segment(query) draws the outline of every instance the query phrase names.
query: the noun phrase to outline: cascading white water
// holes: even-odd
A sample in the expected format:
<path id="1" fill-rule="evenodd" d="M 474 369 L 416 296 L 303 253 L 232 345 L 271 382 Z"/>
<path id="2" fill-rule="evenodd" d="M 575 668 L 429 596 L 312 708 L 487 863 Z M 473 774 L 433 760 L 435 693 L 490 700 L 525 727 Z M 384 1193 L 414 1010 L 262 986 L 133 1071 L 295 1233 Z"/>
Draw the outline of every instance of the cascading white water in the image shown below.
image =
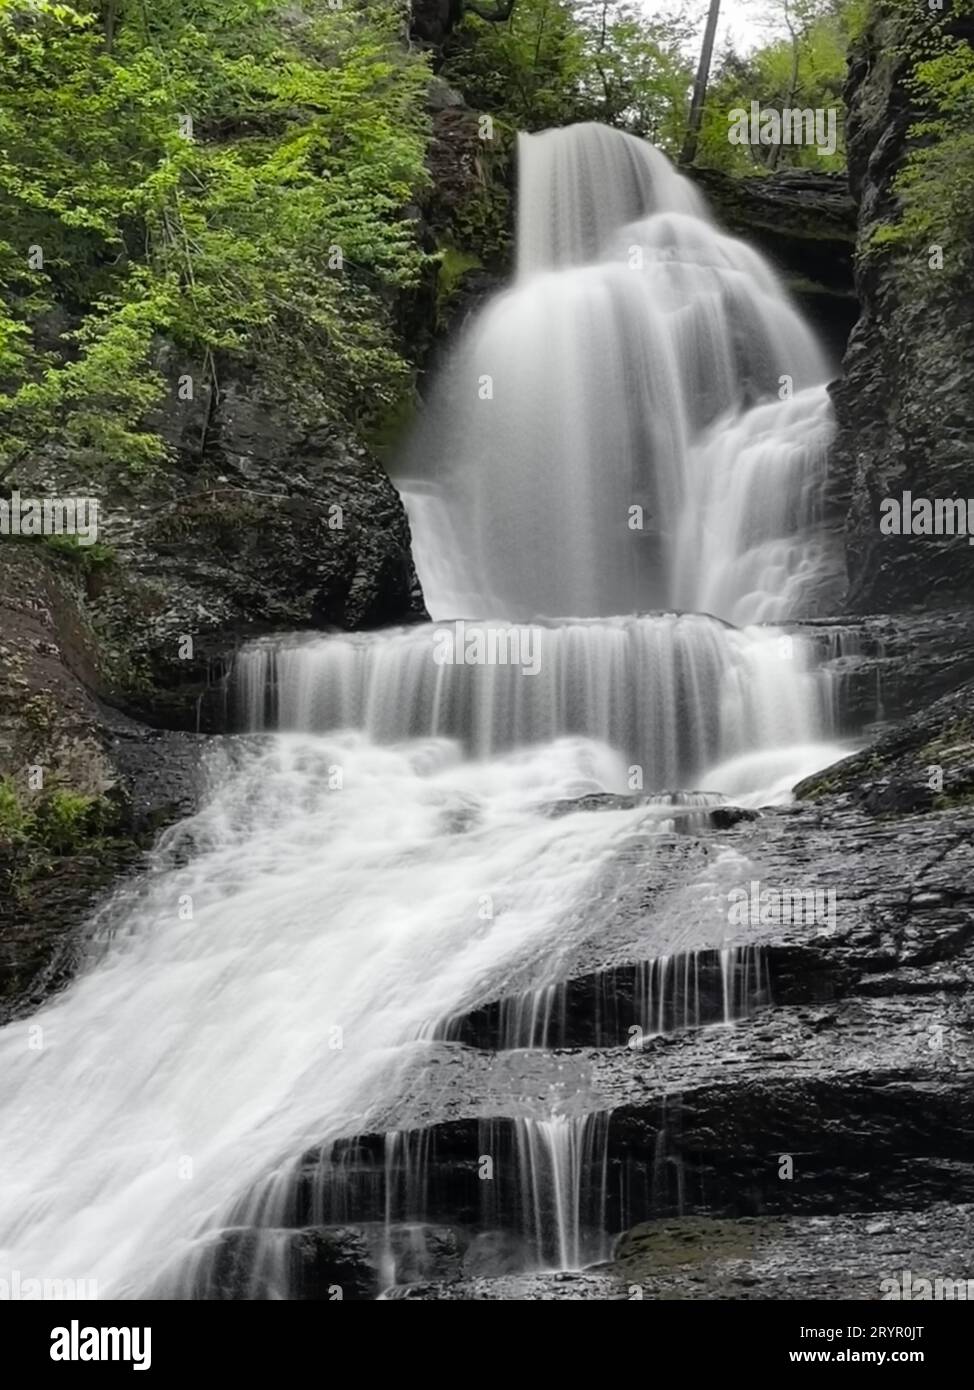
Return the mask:
<path id="1" fill-rule="evenodd" d="M 262 1225 L 251 1269 L 261 1296 L 286 1295 L 295 1161 L 308 1147 L 421 1120 L 397 1115 L 406 1076 L 438 1043 L 435 1021 L 509 992 L 512 981 L 554 970 L 613 919 L 599 874 L 638 875 L 647 832 L 667 829 L 667 807 L 627 804 L 551 815 L 551 806 L 587 793 L 632 790 L 635 764 L 645 790 L 692 785 L 760 804 L 835 757 L 810 646 L 756 626 L 740 629 L 696 613 L 611 617 L 676 606 L 752 624 L 811 606 L 833 563 L 817 525 L 829 422 L 819 350 L 759 256 L 711 226 L 698 195 L 654 150 L 617 132 L 584 126 L 522 140 L 518 281 L 483 313 L 448 365 L 405 464 L 417 557 L 432 613 L 477 619 L 462 638 L 452 622 L 359 636 L 256 644 L 238 664 L 236 698 L 246 728 L 274 732 L 240 747 L 202 812 L 168 834 L 138 895 L 121 897 L 102 920 L 80 978 L 27 1020 L 0 1029 L 0 1275 L 97 1281 L 102 1296 L 212 1294 L 214 1235 L 227 1226 Z M 606 1128 L 604 1111 L 535 1091 L 513 1121 L 520 1220 L 540 1262 L 578 1263 L 601 1237 Z M 684 897 L 674 945 L 654 920 L 640 953 L 687 959 L 714 915 L 711 883 Z M 638 1006 L 662 1025 L 695 1007 L 653 968 Z M 413 1240 L 416 1202 L 408 1193 L 380 1239 L 389 1271 Z M 733 1018 L 754 993 L 722 955 L 724 1016 Z M 414 1149 L 387 1140 L 387 1169 Z M 495 659 L 517 633 L 519 661 Z M 794 398 L 778 399 L 781 375 L 793 379 Z M 518 629 L 512 619 L 569 617 Z M 489 654 L 468 664 L 467 637 Z M 622 853 L 639 833 L 640 856 Z"/>
<path id="2" fill-rule="evenodd" d="M 633 810 L 548 819 L 537 809 L 583 788 L 616 782 L 620 763 L 602 745 L 565 740 L 478 764 L 464 762 L 455 743 L 434 739 L 385 750 L 354 734 L 335 739 L 282 734 L 245 758 L 202 813 L 171 833 L 166 857 L 141 898 L 111 922 L 112 944 L 68 990 L 29 1018 L 0 1030 L 0 1105 L 5 1141 L 0 1152 L 0 1271 L 19 1269 L 25 1277 L 97 1280 L 101 1297 L 140 1293 L 191 1253 L 208 1228 L 222 1226 L 235 1199 L 282 1159 L 329 1135 L 357 1132 L 394 1103 L 401 1087 L 397 1068 L 426 1047 L 416 1039 L 427 1019 L 450 1013 L 475 981 L 501 980 L 526 953 L 563 950 L 567 919 L 587 897 L 600 866 L 641 815 Z M 492 917 L 482 918 L 482 895 L 491 895 Z"/>
<path id="3" fill-rule="evenodd" d="M 630 965 L 602 971 L 589 979 L 566 979 L 502 999 L 488 1018 L 468 1009 L 435 1021 L 423 1034 L 432 1037 L 506 1049 L 582 1046 L 612 1047 L 630 1043 L 634 1026 L 645 1039 L 716 1023 L 731 1024 L 767 1002 L 770 994 L 768 971 L 760 949 L 744 945 L 710 951 L 700 950 L 658 956 Z"/>
<path id="4" fill-rule="evenodd" d="M 389 632 L 286 643 L 263 642 L 242 653 L 238 679 L 244 727 L 319 731 L 355 727 L 382 743 L 429 735 L 461 739 L 470 753 L 479 757 L 572 734 L 603 740 L 627 758 L 624 781 L 610 790 L 657 789 L 704 784 L 723 791 L 707 774 L 721 762 L 778 749 L 788 771 L 794 748 L 799 750 L 792 771 L 796 780 L 809 758 L 803 748 L 829 723 L 822 682 L 809 663 L 811 647 L 764 628 L 737 630 L 702 615 L 663 616 L 516 627 L 510 624 L 421 625 Z"/>
<path id="5" fill-rule="evenodd" d="M 646 141 L 595 123 L 586 123 L 536 136 L 520 136 L 518 151 L 519 200 L 517 224 L 517 271 L 522 277 L 547 269 L 594 260 L 608 237 L 622 226 L 651 211 L 674 210 L 697 216 L 706 216 L 704 200 L 689 181 L 677 174 L 669 160 Z"/>
<path id="6" fill-rule="evenodd" d="M 519 274 L 513 289 L 492 301 L 467 330 L 437 382 L 401 464 L 401 485 L 411 519 L 417 564 L 430 611 L 436 617 L 596 616 L 674 607 L 710 613 L 737 623 L 778 620 L 820 604 L 837 577 L 837 556 L 821 530 L 820 508 L 831 427 L 826 359 L 765 261 L 751 248 L 718 232 L 689 183 L 641 141 L 584 124 L 520 139 Z"/>

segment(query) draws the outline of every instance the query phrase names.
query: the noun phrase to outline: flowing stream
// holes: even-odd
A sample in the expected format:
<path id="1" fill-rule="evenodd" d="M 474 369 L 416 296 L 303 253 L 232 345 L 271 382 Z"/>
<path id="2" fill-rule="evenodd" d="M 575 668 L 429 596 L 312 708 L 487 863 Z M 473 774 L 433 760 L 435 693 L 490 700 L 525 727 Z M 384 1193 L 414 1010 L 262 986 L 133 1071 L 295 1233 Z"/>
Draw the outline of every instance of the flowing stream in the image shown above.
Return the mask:
<path id="1" fill-rule="evenodd" d="M 102 1297 L 213 1295 L 217 1232 L 263 1230 L 250 1252 L 252 1296 L 289 1296 L 288 1230 L 367 1216 L 381 1231 L 384 1278 L 404 1279 L 437 1176 L 416 1129 L 435 1107 L 434 1062 L 461 1044 L 465 1011 L 510 996 L 494 1046 L 539 1049 L 566 1041 L 559 982 L 610 921 L 614 891 L 640 868 L 622 852 L 635 836 L 669 835 L 725 797 L 754 806 L 785 799 L 796 779 L 834 760 L 832 696 L 806 643 L 766 624 L 820 610 L 837 570 L 820 518 L 830 420 L 821 351 L 761 257 L 715 228 L 699 196 L 656 150 L 618 131 L 582 126 L 521 138 L 518 269 L 514 284 L 474 317 L 446 364 L 398 470 L 432 622 L 375 634 L 265 639 L 242 652 L 231 696 L 239 737 L 214 758 L 204 809 L 164 835 L 149 872 L 97 916 L 86 964 L 68 989 L 0 1034 L 0 1276 L 95 1280 Z M 605 1251 L 603 1188 L 605 1112 L 570 1065 L 548 1100 L 511 1107 L 511 1129 L 481 1138 L 515 1154 L 513 1189 L 491 1188 L 490 1200 L 517 1216 L 528 1263 L 570 1268 Z M 760 960 L 726 955 L 700 928 L 735 867 L 720 858 L 647 932 L 632 988 L 648 1032 L 733 1021 L 763 989 Z M 355 1136 L 383 1134 L 379 1186 L 361 1174 Z M 299 1210 L 312 1151 L 317 1195 Z"/>

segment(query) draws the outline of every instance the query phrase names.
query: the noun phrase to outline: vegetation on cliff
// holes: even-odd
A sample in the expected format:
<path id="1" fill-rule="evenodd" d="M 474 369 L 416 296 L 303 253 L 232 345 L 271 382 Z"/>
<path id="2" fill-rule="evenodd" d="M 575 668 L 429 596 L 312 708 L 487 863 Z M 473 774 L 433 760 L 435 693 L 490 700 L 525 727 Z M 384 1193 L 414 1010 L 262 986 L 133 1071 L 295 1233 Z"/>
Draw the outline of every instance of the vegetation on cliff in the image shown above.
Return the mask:
<path id="1" fill-rule="evenodd" d="M 899 204 L 897 220 L 884 222 L 873 231 L 870 248 L 901 248 L 912 253 L 924 253 L 921 266 L 928 270 L 927 257 L 935 257 L 939 246 L 948 279 L 958 279 L 968 275 L 974 255 L 974 46 L 974 0 L 958 0 L 945 11 L 919 14 L 906 0 L 892 0 L 889 16 L 895 26 L 890 35 L 896 60 L 906 68 L 905 84 L 918 117 L 908 129 L 909 152 L 893 185 Z M 879 6 L 872 12 L 875 23 L 883 17 Z"/>
<path id="2" fill-rule="evenodd" d="M 402 17 L 393 0 L 371 0 L 347 10 L 314 0 L 298 8 L 278 0 L 201 0 L 190 8 L 174 0 L 80 0 L 74 4 L 0 0 L 0 475 L 15 479 L 18 462 L 59 443 L 94 461 L 143 465 L 163 456 L 163 443 L 142 421 L 166 389 L 154 361 L 159 339 L 170 340 L 202 362 L 211 388 L 221 354 L 257 358 L 299 419 L 362 422 L 395 398 L 406 369 L 393 332 L 390 294 L 416 281 L 423 262 L 404 208 L 425 179 L 427 61 L 402 45 Z"/>

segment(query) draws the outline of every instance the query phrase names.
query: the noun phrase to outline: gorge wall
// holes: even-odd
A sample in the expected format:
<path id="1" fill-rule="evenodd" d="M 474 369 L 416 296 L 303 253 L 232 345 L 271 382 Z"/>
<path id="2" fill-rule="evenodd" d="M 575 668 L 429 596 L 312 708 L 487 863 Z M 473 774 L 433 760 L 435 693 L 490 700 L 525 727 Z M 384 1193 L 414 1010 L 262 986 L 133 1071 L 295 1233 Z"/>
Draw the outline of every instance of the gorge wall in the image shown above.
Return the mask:
<path id="1" fill-rule="evenodd" d="M 909 131 L 925 114 L 909 81 L 922 42 L 924 23 L 907 18 L 897 6 L 880 5 L 852 54 L 846 96 L 849 111 L 847 129 L 850 186 L 858 206 L 856 287 L 862 313 L 849 341 L 841 376 L 832 393 L 841 429 L 832 456 L 838 498 L 847 508 L 846 534 L 850 605 L 864 612 L 965 602 L 974 594 L 974 549 L 961 537 L 880 535 L 878 506 L 884 497 L 900 497 L 905 490 L 929 499 L 969 496 L 974 452 L 974 322 L 969 303 L 971 240 L 952 235 L 942 239 L 943 268 L 934 268 L 937 235 L 925 247 L 880 246 L 876 233 L 897 223 L 902 214 L 894 183 L 920 139 Z M 957 19 L 951 31 L 969 44 L 974 36 L 974 18 Z"/>

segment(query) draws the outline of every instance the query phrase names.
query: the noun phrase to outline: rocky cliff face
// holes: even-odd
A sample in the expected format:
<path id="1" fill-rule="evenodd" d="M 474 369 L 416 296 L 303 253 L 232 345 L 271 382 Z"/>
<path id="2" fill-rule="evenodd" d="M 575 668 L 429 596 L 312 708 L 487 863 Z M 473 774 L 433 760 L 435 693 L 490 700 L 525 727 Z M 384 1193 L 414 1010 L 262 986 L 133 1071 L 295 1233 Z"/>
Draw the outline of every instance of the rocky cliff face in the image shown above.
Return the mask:
<path id="1" fill-rule="evenodd" d="M 943 246 L 946 269 L 932 268 L 932 252 L 876 251 L 873 240 L 877 229 L 898 219 L 894 182 L 911 149 L 910 126 L 921 117 L 908 90 L 907 75 L 916 53 L 916 35 L 906 36 L 900 20 L 881 8 L 852 57 L 846 95 L 849 111 L 847 130 L 851 187 L 859 207 L 856 283 L 862 313 L 849 341 L 841 379 L 832 392 L 841 427 L 833 458 L 838 500 L 849 507 L 846 531 L 851 604 L 861 611 L 882 611 L 917 604 L 950 604 L 974 596 L 974 550 L 963 537 L 881 535 L 879 505 L 885 497 L 966 498 L 974 493 L 974 317 L 948 272 L 959 248 Z M 974 22 L 970 18 L 957 24 L 956 33 L 974 39 Z"/>
<path id="2" fill-rule="evenodd" d="M 360 442 L 330 426 L 308 434 L 294 428 L 285 404 L 268 397 L 258 379 L 239 371 L 222 381 L 220 399 L 210 416 L 205 399 L 187 408 L 172 391 L 156 425 L 171 448 L 174 464 L 148 485 L 114 487 L 103 518 L 102 538 L 114 553 L 88 603 L 112 659 L 113 677 L 104 695 L 132 715 L 163 726 L 188 729 L 221 727 L 223 710 L 214 690 L 241 642 L 272 629 L 361 628 L 395 623 L 422 614 L 422 602 L 411 559 L 409 529 L 402 503 L 380 464 Z"/>
<path id="3" fill-rule="evenodd" d="M 268 397 L 257 378 L 225 372 L 219 402 L 178 400 L 177 365 L 162 354 L 173 387 L 154 425 L 170 447 L 170 464 L 148 475 L 100 478 L 98 545 L 55 547 L 43 539 L 0 540 L 0 1019 L 40 997 L 71 971 L 76 931 L 101 893 L 134 865 L 161 826 L 192 810 L 202 783 L 205 731 L 224 727 L 223 680 L 241 643 L 272 629 L 361 628 L 412 620 L 424 611 L 411 559 L 408 523 L 398 495 L 379 463 L 361 443 L 327 427 L 310 435 L 294 430 L 285 406 Z M 22 471 L 16 481 L 22 496 L 89 496 L 92 483 L 70 458 L 49 457 Z"/>
<path id="4" fill-rule="evenodd" d="M 118 878 L 141 865 L 143 852 L 163 825 L 193 811 L 204 777 L 205 736 L 149 729 L 106 705 L 95 692 L 111 680 L 86 599 L 86 577 L 70 554 L 52 554 L 37 542 L 0 544 L 0 1023 L 31 1007 L 69 976 L 77 960 L 78 929 Z"/>

